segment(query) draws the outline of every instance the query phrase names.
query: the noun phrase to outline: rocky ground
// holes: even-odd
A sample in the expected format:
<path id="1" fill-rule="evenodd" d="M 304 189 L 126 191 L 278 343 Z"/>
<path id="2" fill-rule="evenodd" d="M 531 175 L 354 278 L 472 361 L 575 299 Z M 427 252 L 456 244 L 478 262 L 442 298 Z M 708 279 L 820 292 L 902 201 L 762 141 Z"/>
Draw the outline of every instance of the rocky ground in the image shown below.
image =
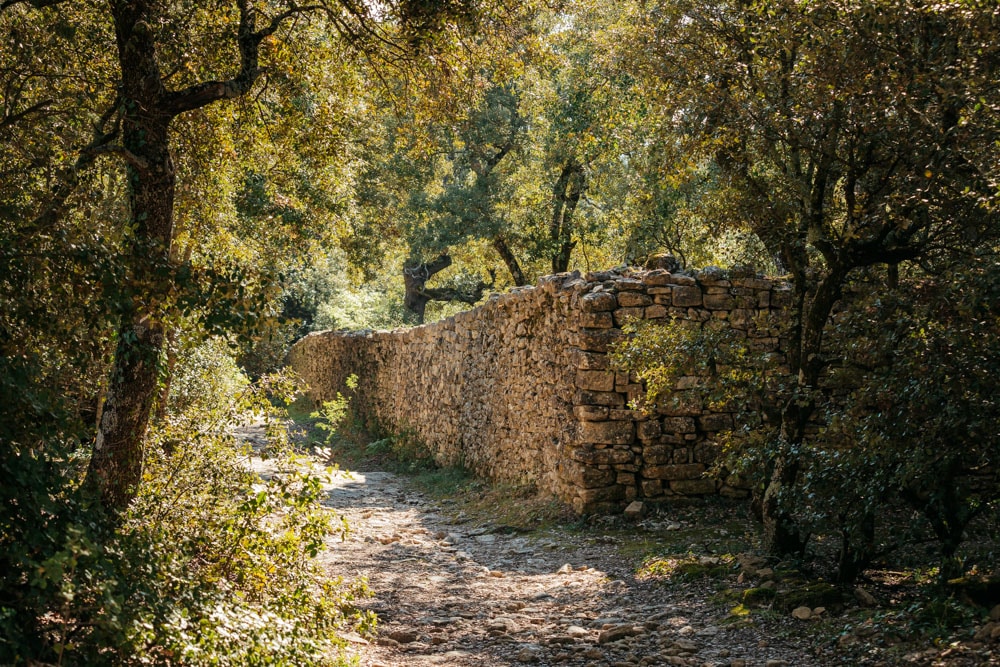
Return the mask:
<path id="1" fill-rule="evenodd" d="M 995 620 L 978 622 L 956 641 L 903 638 L 891 628 L 891 617 L 878 598 L 863 589 L 846 602 L 842 596 L 824 608 L 823 594 L 806 596 L 802 603 L 778 605 L 771 593 L 787 587 L 780 573 L 742 551 L 754 541 L 739 532 L 746 524 L 732 503 L 666 506 L 632 519 L 617 517 L 595 522 L 548 522 L 545 527 L 531 530 L 505 523 L 513 504 L 530 500 L 487 493 L 485 504 L 447 498 L 437 500 L 420 491 L 409 477 L 376 470 L 364 472 L 335 472 L 328 487 L 327 507 L 346 519 L 351 531 L 320 556 L 333 577 L 366 578 L 374 595 L 361 606 L 378 614 L 377 634 L 366 637 L 345 631 L 350 651 L 363 667 L 564 665 L 568 667 L 667 665 L 730 667 L 765 667 L 827 665 L 1000 665 L 1000 605 L 994 610 Z M 747 590 L 771 602 L 743 607 Z M 269 462 L 257 460 L 255 466 L 262 475 L 275 474 Z M 656 561 L 653 554 L 673 554 Z"/>
<path id="2" fill-rule="evenodd" d="M 406 479 L 384 472 L 338 474 L 328 504 L 347 519 L 352 529 L 345 542 L 334 545 L 325 557 L 333 574 L 346 577 L 366 577 L 375 595 L 368 605 L 380 617 L 378 638 L 369 643 L 356 637 L 354 648 L 365 666 L 427 665 L 484 666 L 529 664 L 552 665 L 730 665 L 824 665 L 806 639 L 766 637 L 757 626 L 728 623 L 728 612 L 707 600 L 715 593 L 710 582 L 692 583 L 680 589 L 665 587 L 656 578 L 636 579 L 634 560 L 620 556 L 613 536 L 590 530 L 549 529 L 525 537 L 478 517 L 456 515 L 415 491 Z M 656 517 L 635 528 L 650 534 L 682 527 L 675 522 Z"/>

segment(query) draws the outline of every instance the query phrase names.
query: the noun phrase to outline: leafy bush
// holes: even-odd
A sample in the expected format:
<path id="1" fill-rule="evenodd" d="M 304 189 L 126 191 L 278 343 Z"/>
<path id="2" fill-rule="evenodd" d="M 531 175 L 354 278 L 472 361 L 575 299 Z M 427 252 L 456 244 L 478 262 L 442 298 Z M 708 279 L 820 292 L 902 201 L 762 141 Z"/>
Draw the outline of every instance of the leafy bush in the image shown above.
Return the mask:
<path id="1" fill-rule="evenodd" d="M 1000 403 L 995 394 L 1000 344 L 995 333 L 1000 323 L 998 268 L 985 266 L 940 283 L 915 283 L 898 292 L 868 293 L 863 284 L 829 325 L 825 354 L 838 360 L 807 398 L 818 410 L 804 442 L 793 451 L 802 471 L 778 499 L 807 533 L 833 535 L 841 542 L 836 564 L 840 581 L 852 581 L 880 553 L 923 540 L 929 532 L 939 544 L 941 580 L 959 577 L 969 565 L 958 552 L 971 520 L 994 511 L 1000 501 L 998 480 Z M 777 373 L 775 360 L 753 352 L 740 332 L 675 322 L 667 327 L 641 322 L 613 352 L 615 364 L 636 374 L 647 384 L 646 403 L 659 404 L 673 400 L 679 380 L 687 378 L 685 397 L 698 396 L 706 409 L 728 405 L 736 413 L 735 428 L 729 435 L 721 472 L 736 472 L 760 486 L 769 476 L 766 465 L 785 446 L 776 427 L 781 422 L 774 410 L 787 402 L 790 380 Z M 890 515 L 908 524 L 905 531 L 887 524 Z M 918 515 L 907 521 L 906 509 Z"/>
<path id="2" fill-rule="evenodd" d="M 233 374 L 218 386 L 207 380 L 212 368 L 231 368 L 211 344 L 191 357 L 191 365 L 179 371 L 186 412 L 174 415 L 149 436 L 149 457 L 139 495 L 126 514 L 113 520 L 104 515 L 79 484 L 88 453 L 77 438 L 54 431 L 6 439 L 0 468 L 5 480 L 0 511 L 0 663 L 94 664 L 285 665 L 330 664 L 338 659 L 336 630 L 349 622 L 371 629 L 375 619 L 352 608 L 352 600 L 365 593 L 364 584 L 327 579 L 314 560 L 329 535 L 346 527 L 321 507 L 322 479 L 305 471 L 262 480 L 248 467 L 248 450 L 228 432 L 235 405 L 267 413 L 276 397 L 265 390 L 288 385 L 278 378 L 250 386 Z M 268 451 L 274 455 L 290 455 L 283 428 L 271 421 Z M 219 395 L 199 398 L 194 387 L 209 387 Z"/>

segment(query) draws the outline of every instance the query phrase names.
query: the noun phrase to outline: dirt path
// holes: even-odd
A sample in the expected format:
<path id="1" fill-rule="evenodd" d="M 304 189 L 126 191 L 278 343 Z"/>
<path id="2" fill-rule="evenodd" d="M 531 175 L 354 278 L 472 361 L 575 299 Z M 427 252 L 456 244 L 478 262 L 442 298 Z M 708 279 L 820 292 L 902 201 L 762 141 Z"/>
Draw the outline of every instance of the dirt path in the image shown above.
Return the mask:
<path id="1" fill-rule="evenodd" d="M 379 614 L 379 637 L 369 644 L 355 638 L 354 648 L 363 666 L 374 667 L 440 665 L 481 667 L 524 664 L 589 666 L 678 665 L 707 665 L 732 667 L 829 664 L 815 657 L 803 640 L 792 639 L 765 638 L 756 627 L 725 625 L 726 609 L 707 600 L 716 591 L 710 581 L 667 587 L 653 580 L 637 580 L 634 575 L 635 559 L 621 556 L 613 532 L 555 529 L 520 536 L 476 517 L 452 516 L 453 512 L 418 493 L 405 478 L 383 472 L 336 474 L 327 505 L 347 518 L 352 530 L 345 542 L 332 544 L 325 558 L 332 574 L 347 578 L 366 577 L 375 596 L 365 605 Z M 646 532 L 650 541 L 682 525 L 660 516 L 632 529 Z"/>

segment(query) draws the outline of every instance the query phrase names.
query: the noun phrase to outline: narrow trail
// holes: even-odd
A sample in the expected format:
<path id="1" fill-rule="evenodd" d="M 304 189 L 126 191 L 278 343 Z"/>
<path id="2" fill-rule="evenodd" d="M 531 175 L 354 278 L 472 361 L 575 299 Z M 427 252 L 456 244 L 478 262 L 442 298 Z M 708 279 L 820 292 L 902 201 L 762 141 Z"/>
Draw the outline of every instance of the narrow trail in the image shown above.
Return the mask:
<path id="1" fill-rule="evenodd" d="M 344 542 L 334 541 L 322 557 L 332 575 L 347 578 L 366 577 L 375 596 L 362 605 L 379 614 L 378 637 L 370 643 L 355 636 L 351 648 L 365 667 L 444 665 L 485 667 L 523 664 L 588 666 L 687 665 L 729 667 L 809 666 L 821 664 L 791 626 L 783 639 L 766 638 L 757 627 L 725 625 L 726 610 L 708 599 L 716 592 L 711 581 L 672 586 L 634 577 L 635 559 L 622 557 L 613 531 L 553 529 L 521 536 L 482 517 L 466 517 L 424 497 L 404 478 L 386 472 L 338 473 L 331 484 L 327 506 L 346 518 L 352 530 Z M 652 544 L 660 531 L 676 530 L 678 525 L 661 517 L 646 520 L 633 530 L 646 532 Z"/>

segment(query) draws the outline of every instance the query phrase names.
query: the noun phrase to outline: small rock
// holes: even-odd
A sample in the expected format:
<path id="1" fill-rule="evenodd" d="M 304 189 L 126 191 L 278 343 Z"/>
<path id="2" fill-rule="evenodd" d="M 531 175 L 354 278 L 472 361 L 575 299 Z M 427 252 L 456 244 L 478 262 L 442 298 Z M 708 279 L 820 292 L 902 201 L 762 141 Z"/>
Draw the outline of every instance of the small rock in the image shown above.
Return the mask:
<path id="1" fill-rule="evenodd" d="M 729 663 L 729 667 L 746 667 L 746 659 L 732 659 Z"/>
<path id="2" fill-rule="evenodd" d="M 491 570 L 490 572 L 489 570 L 489 576 L 496 578 L 501 578 L 505 577 L 505 573 L 502 571 L 495 570 Z"/>
<path id="3" fill-rule="evenodd" d="M 821 607 L 817 607 L 812 610 L 812 614 L 814 617 L 818 617 L 825 613 L 826 609 L 825 607 L 819 606 Z"/>
<path id="4" fill-rule="evenodd" d="M 515 659 L 519 662 L 526 663 L 534 663 L 540 660 L 539 652 L 535 649 L 531 648 L 524 648 L 515 655 Z"/>
<path id="5" fill-rule="evenodd" d="M 688 640 L 676 640 L 672 646 L 680 651 L 692 653 L 697 652 L 699 648 L 698 644 L 692 641 Z"/>
<path id="6" fill-rule="evenodd" d="M 992 608 L 989 614 L 989 619 L 992 621 L 1000 621 L 1000 603 Z"/>
<path id="7" fill-rule="evenodd" d="M 400 644 L 410 643 L 416 641 L 418 636 L 414 630 L 406 629 L 401 629 L 397 630 L 389 631 L 382 635 L 382 639 L 388 638 L 389 639 Z"/>
<path id="8" fill-rule="evenodd" d="M 786 667 L 789 665 L 788 661 L 781 659 L 770 659 L 765 662 L 765 667 Z"/>
<path id="9" fill-rule="evenodd" d="M 583 657 L 592 660 L 601 660 L 604 656 L 603 651 L 595 647 L 591 647 L 586 650 L 582 653 Z"/>
<path id="10" fill-rule="evenodd" d="M 677 531 L 681 530 L 682 527 L 680 523 L 675 522 L 671 522 L 666 526 L 666 530 L 669 531 Z"/>
<path id="11" fill-rule="evenodd" d="M 860 586 L 855 588 L 854 593 L 856 599 L 864 606 L 877 606 L 877 600 L 873 595 Z"/>
<path id="12" fill-rule="evenodd" d="M 774 575 L 774 570 L 771 568 L 761 568 L 756 571 L 756 575 L 762 579 L 766 579 Z"/>
<path id="13" fill-rule="evenodd" d="M 573 566 L 567 563 L 562 566 L 558 569 L 556 573 L 562 575 L 571 573 L 573 570 Z"/>
<path id="14" fill-rule="evenodd" d="M 572 625 L 567 628 L 566 632 L 569 636 L 573 637 L 580 638 L 586 637 L 589 633 L 586 629 L 579 626 Z"/>
<path id="15" fill-rule="evenodd" d="M 604 644 L 617 641 L 635 635 L 636 633 L 632 625 L 619 625 L 601 631 L 598 637 L 598 644 Z"/>
<path id="16" fill-rule="evenodd" d="M 801 606 L 794 609 L 791 615 L 795 618 L 802 621 L 809 620 L 813 615 L 812 611 L 809 607 L 805 606 Z"/>
<path id="17" fill-rule="evenodd" d="M 624 511 L 624 516 L 629 519 L 638 520 L 644 517 L 646 513 L 646 505 L 641 501 L 636 500 L 629 504 Z"/>
<path id="18" fill-rule="evenodd" d="M 496 542 L 496 536 L 492 534 L 484 534 L 475 536 L 475 541 L 482 544 L 492 544 Z"/>

